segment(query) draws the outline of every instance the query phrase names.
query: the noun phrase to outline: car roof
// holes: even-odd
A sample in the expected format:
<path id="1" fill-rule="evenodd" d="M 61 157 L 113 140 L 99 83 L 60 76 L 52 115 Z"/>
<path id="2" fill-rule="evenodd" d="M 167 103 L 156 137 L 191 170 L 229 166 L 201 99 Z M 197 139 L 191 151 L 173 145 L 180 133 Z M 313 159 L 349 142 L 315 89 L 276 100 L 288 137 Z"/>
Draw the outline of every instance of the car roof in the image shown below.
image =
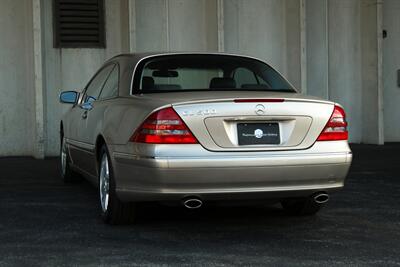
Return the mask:
<path id="1" fill-rule="evenodd" d="M 214 52 L 194 51 L 189 51 L 185 52 L 152 52 L 130 53 L 125 53 L 117 55 L 110 59 L 110 60 L 114 60 L 119 58 L 128 57 L 135 59 L 135 61 L 139 61 L 142 59 L 149 57 L 157 56 L 180 55 L 215 55 L 228 56 L 232 56 L 248 58 L 254 59 L 265 62 L 264 61 L 258 58 L 246 55 L 237 54 L 222 52 Z"/>
<path id="2" fill-rule="evenodd" d="M 261 59 L 254 57 L 245 55 L 235 54 L 223 52 L 209 52 L 201 51 L 197 52 L 194 51 L 190 52 L 153 52 L 131 53 L 126 53 L 117 55 L 111 58 L 104 63 L 104 65 L 114 61 L 118 61 L 123 68 L 122 74 L 127 73 L 129 77 L 124 77 L 122 87 L 127 88 L 126 91 L 120 92 L 122 96 L 131 95 L 131 89 L 133 85 L 133 81 L 137 65 L 143 60 L 154 57 L 163 56 L 186 55 L 207 55 L 228 56 L 241 58 L 245 58 L 259 61 L 271 67 L 268 63 Z M 295 88 L 292 84 L 290 85 Z"/>

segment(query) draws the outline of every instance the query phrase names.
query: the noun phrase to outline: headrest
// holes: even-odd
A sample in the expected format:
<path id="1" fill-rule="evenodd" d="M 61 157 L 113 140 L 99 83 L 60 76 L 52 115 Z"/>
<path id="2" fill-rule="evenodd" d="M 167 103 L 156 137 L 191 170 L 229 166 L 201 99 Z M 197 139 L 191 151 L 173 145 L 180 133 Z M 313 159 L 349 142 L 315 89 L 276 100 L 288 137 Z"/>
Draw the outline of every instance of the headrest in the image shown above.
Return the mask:
<path id="1" fill-rule="evenodd" d="M 147 76 L 143 76 L 142 79 L 142 89 L 146 89 L 150 90 L 154 89 L 154 79 L 151 77 Z"/>
<path id="2" fill-rule="evenodd" d="M 236 83 L 234 79 L 230 78 L 224 78 L 214 77 L 216 78 L 212 78 L 210 82 L 210 89 L 215 88 L 227 89 L 236 88 Z"/>

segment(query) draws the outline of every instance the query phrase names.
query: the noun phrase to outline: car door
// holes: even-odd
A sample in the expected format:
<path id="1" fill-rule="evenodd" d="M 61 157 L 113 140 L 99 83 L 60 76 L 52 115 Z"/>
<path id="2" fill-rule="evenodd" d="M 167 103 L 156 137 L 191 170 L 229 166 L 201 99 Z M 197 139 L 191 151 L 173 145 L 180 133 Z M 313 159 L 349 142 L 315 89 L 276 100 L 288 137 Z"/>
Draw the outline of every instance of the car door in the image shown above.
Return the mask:
<path id="1" fill-rule="evenodd" d="M 95 164 L 94 145 L 90 142 L 88 142 L 88 138 L 91 134 L 86 125 L 88 116 L 95 106 L 103 86 L 109 75 L 114 66 L 115 65 L 106 65 L 96 73 L 84 90 L 78 105 L 80 112 L 78 116 L 78 120 L 76 132 L 77 132 L 77 139 L 75 143 L 76 147 L 76 151 L 72 155 L 74 163 L 83 171 L 90 175 L 94 175 L 93 170 L 93 164 Z"/>
<path id="2" fill-rule="evenodd" d="M 82 142 L 83 142 L 94 149 L 97 138 L 100 133 L 105 134 L 101 132 L 103 128 L 103 121 L 104 115 L 108 107 L 111 102 L 106 100 L 114 98 L 118 95 L 119 69 L 117 65 L 112 65 L 111 71 L 106 80 L 96 100 L 91 103 L 91 109 L 87 111 L 86 119 L 84 119 L 81 127 L 82 133 Z M 86 162 L 87 164 L 86 168 L 89 173 L 93 175 L 97 175 L 97 166 L 95 160 L 91 160 Z"/>

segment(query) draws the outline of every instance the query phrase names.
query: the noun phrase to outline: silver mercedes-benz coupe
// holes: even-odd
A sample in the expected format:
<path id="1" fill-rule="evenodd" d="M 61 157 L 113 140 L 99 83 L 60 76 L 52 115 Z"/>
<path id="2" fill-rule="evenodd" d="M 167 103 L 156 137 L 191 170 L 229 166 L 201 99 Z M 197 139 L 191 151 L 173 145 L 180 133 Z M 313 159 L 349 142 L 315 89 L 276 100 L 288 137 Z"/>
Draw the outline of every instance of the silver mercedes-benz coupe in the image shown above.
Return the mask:
<path id="1" fill-rule="evenodd" d="M 61 150 L 61 171 L 64 182 L 71 181 L 82 175 L 99 187 L 100 211 L 105 222 L 110 224 L 131 223 L 135 217 L 135 207 L 141 202 L 155 201 L 180 203 L 187 208 L 195 209 L 214 201 L 256 199 L 280 202 L 285 210 L 292 214 L 303 215 L 315 214 L 328 199 L 330 193 L 342 188 L 352 160 L 352 154 L 348 144 L 348 135 L 345 111 L 339 104 L 297 93 L 296 89 L 275 70 L 263 61 L 251 57 L 219 53 L 149 53 L 119 55 L 107 61 L 80 92 L 68 91 L 61 93 L 59 101 L 72 105 L 60 122 Z"/>

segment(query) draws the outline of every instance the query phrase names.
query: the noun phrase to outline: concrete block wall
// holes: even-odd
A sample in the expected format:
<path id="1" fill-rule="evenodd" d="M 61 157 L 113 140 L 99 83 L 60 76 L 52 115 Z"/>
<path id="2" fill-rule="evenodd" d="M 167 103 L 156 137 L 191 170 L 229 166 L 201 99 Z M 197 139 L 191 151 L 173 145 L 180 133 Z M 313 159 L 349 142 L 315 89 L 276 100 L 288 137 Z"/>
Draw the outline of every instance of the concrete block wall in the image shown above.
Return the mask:
<path id="1" fill-rule="evenodd" d="M 139 52 L 170 51 L 217 51 L 217 1 L 213 0 L 174 0 L 170 1 L 160 0 L 137 0 L 131 2 L 131 7 L 134 11 L 135 16 L 134 20 L 135 34 L 133 38 L 132 50 Z"/>
<path id="2" fill-rule="evenodd" d="M 328 32 L 328 40 L 329 46 L 328 50 L 329 64 L 328 77 L 329 99 L 339 102 L 344 106 L 350 123 L 349 130 L 350 137 L 353 142 L 360 142 L 362 139 L 362 128 L 361 105 L 361 44 L 360 40 L 361 36 L 360 32 L 361 28 L 360 23 L 360 4 L 358 0 L 346 0 L 344 1 L 328 1 L 328 21 L 329 25 Z"/>
<path id="3" fill-rule="evenodd" d="M 362 142 L 367 143 L 382 144 L 384 140 L 383 135 L 383 105 L 382 100 L 383 90 L 381 84 L 381 66 L 382 54 L 379 45 L 382 40 L 380 35 L 381 27 L 380 21 L 381 11 L 379 1 L 373 0 L 307 0 L 306 9 L 307 29 L 307 93 L 313 95 L 339 102 L 344 106 L 348 116 L 349 125 L 350 141 L 358 143 Z"/>
<path id="4" fill-rule="evenodd" d="M 264 59 L 281 72 L 298 88 L 305 93 L 340 102 L 348 111 L 350 126 L 350 142 L 381 143 L 385 140 L 400 141 L 400 127 L 391 123 L 400 112 L 398 103 L 399 91 L 393 78 L 399 62 L 395 53 L 382 52 L 382 47 L 389 51 L 397 51 L 400 38 L 396 19 L 399 6 L 396 0 L 323 0 L 106 0 L 106 49 L 53 49 L 52 16 L 51 0 L 14 1 L 3 0 L 0 4 L 0 100 L 0 155 L 34 155 L 40 157 L 47 155 L 57 155 L 59 146 L 58 127 L 60 117 L 68 107 L 58 104 L 58 94 L 63 90 L 74 90 L 82 88 L 97 69 L 108 58 L 121 52 L 166 51 L 222 51 L 252 55 Z M 381 28 L 386 26 L 390 37 L 382 41 Z"/>
<path id="5" fill-rule="evenodd" d="M 251 6 L 248 1 L 240 0 L 224 1 L 224 50 L 227 52 L 245 54 L 258 57 L 265 60 L 279 71 L 286 75 L 297 88 L 301 88 L 300 71 L 300 34 L 299 1 L 290 1 L 272 0 L 270 1 L 258 0 L 251 1 Z"/>
<path id="6" fill-rule="evenodd" d="M 36 138 L 35 121 L 34 75 L 33 52 L 33 38 L 32 1 L 27 1 L 4 0 L 0 4 L 0 155 L 5 156 L 30 155 L 34 152 Z"/>
<path id="7" fill-rule="evenodd" d="M 52 6 L 52 1 L 43 1 L 42 10 L 43 30 L 43 49 L 42 54 L 44 59 L 45 93 L 44 97 L 45 113 L 45 155 L 57 155 L 59 152 L 59 124 L 61 116 L 69 107 L 59 103 L 58 98 L 61 91 L 70 90 L 76 90 L 80 91 L 87 83 L 92 76 L 103 63 L 106 60 L 117 54 L 129 52 L 128 19 L 128 2 L 121 0 L 106 0 L 105 5 L 106 35 L 106 49 L 90 49 L 86 48 L 72 49 L 59 49 L 53 48 Z"/>

